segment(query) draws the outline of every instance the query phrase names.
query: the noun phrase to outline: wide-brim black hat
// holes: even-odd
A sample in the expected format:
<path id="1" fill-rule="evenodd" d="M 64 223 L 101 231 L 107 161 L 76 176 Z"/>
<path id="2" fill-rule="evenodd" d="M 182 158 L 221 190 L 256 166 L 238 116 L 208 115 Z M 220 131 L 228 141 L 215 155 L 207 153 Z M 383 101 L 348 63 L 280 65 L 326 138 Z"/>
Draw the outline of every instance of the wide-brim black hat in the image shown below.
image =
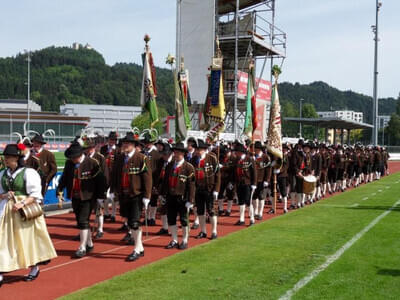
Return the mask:
<path id="1" fill-rule="evenodd" d="M 172 150 L 171 146 L 167 143 L 162 143 L 163 147 L 163 150 L 161 151 L 160 152 L 161 155 L 169 154 L 173 151 Z"/>
<path id="2" fill-rule="evenodd" d="M 134 143 L 136 146 L 139 142 L 137 138 L 133 132 L 127 132 L 125 137 L 122 140 L 121 138 L 122 143 Z"/>
<path id="3" fill-rule="evenodd" d="M 8 144 L 5 148 L 3 152 L 3 155 L 6 156 L 16 156 L 21 157 L 25 155 L 21 152 L 25 149 L 25 145 L 21 144 Z"/>
<path id="4" fill-rule="evenodd" d="M 181 151 L 187 153 L 185 152 L 189 152 L 188 151 L 184 145 L 183 143 L 177 143 L 173 145 L 172 150 L 175 151 Z"/>
<path id="5" fill-rule="evenodd" d="M 256 141 L 254 145 L 254 148 L 257 149 L 263 149 L 264 148 L 261 142 L 260 141 Z"/>
<path id="6" fill-rule="evenodd" d="M 235 145 L 234 150 L 234 151 L 238 152 L 247 153 L 247 150 L 243 144 L 238 143 L 238 144 Z"/>
<path id="7" fill-rule="evenodd" d="M 37 142 L 41 144 L 46 144 L 42 135 L 36 134 L 32 139 L 31 141 L 33 142 L 31 143 L 36 142 Z"/>
<path id="8" fill-rule="evenodd" d="M 196 144 L 193 146 L 196 148 L 203 149 L 207 149 L 209 146 L 209 144 L 205 143 L 202 139 L 198 139 Z"/>
<path id="9" fill-rule="evenodd" d="M 118 135 L 116 131 L 110 131 L 109 136 L 108 134 L 108 139 L 112 140 L 116 140 L 118 139 Z"/>
<path id="10" fill-rule="evenodd" d="M 77 142 L 73 142 L 67 149 L 64 154 L 66 158 L 71 159 L 81 156 L 84 150 L 84 148 Z"/>

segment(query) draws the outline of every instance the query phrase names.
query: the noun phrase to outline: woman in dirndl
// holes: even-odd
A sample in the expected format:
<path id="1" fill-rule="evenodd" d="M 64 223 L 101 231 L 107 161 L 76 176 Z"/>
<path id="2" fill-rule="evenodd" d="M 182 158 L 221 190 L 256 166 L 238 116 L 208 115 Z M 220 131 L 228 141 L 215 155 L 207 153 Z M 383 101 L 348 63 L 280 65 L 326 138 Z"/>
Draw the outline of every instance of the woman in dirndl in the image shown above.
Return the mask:
<path id="1" fill-rule="evenodd" d="M 0 287 L 3 282 L 3 273 L 9 272 L 30 267 L 30 273 L 23 279 L 26 281 L 33 281 L 39 276 L 39 264 L 47 264 L 53 258 L 57 256 L 48 232 L 43 215 L 31 220 L 24 221 L 20 214 L 19 209 L 36 201 L 40 203 L 42 199 L 41 188 L 41 180 L 39 174 L 33 169 L 24 167 L 23 158 L 24 144 L 8 144 L 4 150 L 3 154 L 4 156 L 6 169 L 0 171 Z M 16 200 L 18 196 L 27 196 L 22 201 Z"/>

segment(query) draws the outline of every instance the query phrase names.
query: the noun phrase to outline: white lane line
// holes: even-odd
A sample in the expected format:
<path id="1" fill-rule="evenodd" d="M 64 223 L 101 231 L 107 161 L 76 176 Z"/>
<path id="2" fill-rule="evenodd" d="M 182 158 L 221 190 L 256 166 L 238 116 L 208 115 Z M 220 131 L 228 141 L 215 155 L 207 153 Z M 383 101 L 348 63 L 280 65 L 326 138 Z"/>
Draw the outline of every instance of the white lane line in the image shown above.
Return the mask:
<path id="1" fill-rule="evenodd" d="M 127 248 L 128 247 L 132 247 L 128 245 L 124 246 L 122 246 L 114 248 L 95 254 L 91 256 L 87 256 L 80 259 L 76 259 L 60 264 L 41 270 L 41 272 L 44 272 L 59 268 L 60 267 L 61 267 L 75 263 L 81 262 L 88 259 L 97 257 L 98 256 L 103 254 L 107 254 L 112 252 Z M 160 238 L 160 236 L 156 236 L 148 239 L 143 240 L 143 242 L 145 242 L 153 240 Z"/>
<path id="2" fill-rule="evenodd" d="M 365 197 L 361 200 L 363 201 L 368 200 L 368 197 Z"/>
<path id="3" fill-rule="evenodd" d="M 321 265 L 315 269 L 308 275 L 296 283 L 293 288 L 287 291 L 284 295 L 279 298 L 279 300 L 291 299 L 294 294 L 306 285 L 323 271 L 330 265 L 341 257 L 343 253 L 347 250 L 382 219 L 390 213 L 396 206 L 400 204 L 400 200 L 398 200 L 393 206 L 374 219 L 374 220 L 358 233 L 349 241 L 344 245 L 335 253 L 327 258 L 326 262 Z"/>

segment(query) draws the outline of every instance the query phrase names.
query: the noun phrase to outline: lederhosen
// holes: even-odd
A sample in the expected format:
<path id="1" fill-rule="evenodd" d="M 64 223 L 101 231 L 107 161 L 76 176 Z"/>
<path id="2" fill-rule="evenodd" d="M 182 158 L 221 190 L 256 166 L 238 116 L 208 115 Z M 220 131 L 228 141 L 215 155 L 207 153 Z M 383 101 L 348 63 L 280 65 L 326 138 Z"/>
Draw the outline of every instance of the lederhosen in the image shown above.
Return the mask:
<path id="1" fill-rule="evenodd" d="M 226 157 L 220 161 L 220 164 L 222 164 L 221 171 L 221 184 L 220 191 L 218 197 L 218 199 L 223 199 L 225 195 L 228 200 L 233 200 L 235 191 L 235 189 L 233 174 L 233 163 L 231 159 L 232 158 Z M 229 186 L 229 183 L 231 183 L 231 186 Z"/>
<path id="2" fill-rule="evenodd" d="M 215 214 L 214 208 L 214 204 L 213 189 L 209 191 L 208 180 L 208 176 L 215 176 L 216 169 L 214 170 L 213 166 L 208 164 L 206 161 L 207 156 L 202 159 L 195 157 L 193 165 L 195 168 L 195 174 L 196 186 L 195 201 L 197 210 L 197 214 L 200 216 L 205 215 L 206 210 L 208 214 L 212 218 Z"/>
<path id="3" fill-rule="evenodd" d="M 90 216 L 91 212 L 95 207 L 95 203 L 94 199 L 81 200 L 81 181 L 87 179 L 88 179 L 86 174 L 82 174 L 80 167 L 80 164 L 76 164 L 74 169 L 72 185 L 71 193 L 70 197 L 78 228 L 82 230 L 83 229 L 90 229 Z"/>
<path id="4" fill-rule="evenodd" d="M 255 166 L 257 174 L 256 185 L 256 190 L 255 190 L 253 195 L 253 199 L 264 200 L 266 197 L 266 189 L 264 186 L 264 181 L 270 183 L 271 179 L 272 179 L 270 175 L 269 177 L 267 173 L 271 171 L 270 166 L 270 157 L 263 153 L 262 152 L 260 156 L 255 155 Z M 268 168 L 269 170 L 266 169 Z"/>
<path id="5" fill-rule="evenodd" d="M 254 168 L 253 164 L 249 159 L 245 158 L 244 160 L 240 159 L 237 163 L 235 170 L 235 172 L 237 187 L 236 185 L 237 191 L 238 203 L 239 205 L 243 205 L 250 206 L 251 202 L 251 185 L 245 183 L 244 176 L 245 172 L 250 172 L 251 175 L 251 168 Z"/>

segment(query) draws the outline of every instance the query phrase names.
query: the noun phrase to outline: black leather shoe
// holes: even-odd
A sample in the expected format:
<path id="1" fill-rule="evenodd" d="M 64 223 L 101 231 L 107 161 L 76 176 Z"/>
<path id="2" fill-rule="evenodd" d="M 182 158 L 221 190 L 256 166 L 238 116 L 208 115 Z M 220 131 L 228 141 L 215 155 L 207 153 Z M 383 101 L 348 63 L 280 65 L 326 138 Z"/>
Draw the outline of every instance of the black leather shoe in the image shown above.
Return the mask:
<path id="1" fill-rule="evenodd" d="M 224 215 L 224 211 L 223 210 L 219 210 L 218 212 L 218 216 L 223 216 Z"/>
<path id="2" fill-rule="evenodd" d="M 115 216 L 111 216 L 110 221 L 111 223 L 115 223 L 116 221 L 116 220 Z"/>
<path id="3" fill-rule="evenodd" d="M 168 235 L 169 233 L 167 229 L 162 228 L 155 234 L 160 235 Z"/>
<path id="4" fill-rule="evenodd" d="M 124 231 L 128 230 L 128 226 L 125 224 L 124 224 L 117 230 L 120 231 Z"/>
<path id="5" fill-rule="evenodd" d="M 128 245 L 135 245 L 135 241 L 134 238 L 130 238 L 126 243 Z"/>
<path id="6" fill-rule="evenodd" d="M 3 283 L 4 279 L 0 281 L 0 289 Z"/>
<path id="7" fill-rule="evenodd" d="M 24 281 L 28 282 L 33 281 L 39 276 L 40 270 L 37 270 L 39 271 L 35 274 L 37 275 L 32 275 L 30 274 L 25 277 L 24 276 Z"/>
<path id="8" fill-rule="evenodd" d="M 104 235 L 104 233 L 99 231 L 98 231 L 95 237 L 95 239 L 99 239 L 103 237 Z"/>
<path id="9" fill-rule="evenodd" d="M 178 249 L 183 250 L 188 248 L 188 244 L 186 243 L 181 242 L 183 243 L 179 244 Z"/>
<path id="10" fill-rule="evenodd" d="M 73 241 L 79 241 L 80 239 L 80 234 L 77 235 L 72 238 Z"/>
<path id="11" fill-rule="evenodd" d="M 193 223 L 192 227 L 190 228 L 193 229 L 198 229 L 199 228 L 199 224 Z"/>
<path id="12" fill-rule="evenodd" d="M 196 239 L 200 239 L 208 237 L 207 236 L 207 234 L 203 232 L 200 232 L 196 237 Z"/>
<path id="13" fill-rule="evenodd" d="M 110 219 L 111 217 L 111 216 L 109 213 L 108 215 L 104 215 L 104 220 Z"/>
<path id="14" fill-rule="evenodd" d="M 217 239 L 217 234 L 213 233 L 212 234 L 210 238 L 212 240 Z"/>
<path id="15" fill-rule="evenodd" d="M 144 257 L 144 250 L 139 253 L 140 257 Z"/>
<path id="16" fill-rule="evenodd" d="M 172 242 L 171 240 L 167 246 L 165 246 L 165 249 L 169 249 L 178 248 L 178 243 L 176 241 L 172 240 Z"/>
<path id="17" fill-rule="evenodd" d="M 80 250 L 79 248 L 75 253 L 75 257 L 77 258 L 81 258 L 85 256 L 86 255 L 86 251 L 84 250 Z"/>
<path id="18" fill-rule="evenodd" d="M 128 241 L 132 238 L 130 233 L 129 232 L 120 240 L 123 241 Z"/>
<path id="19" fill-rule="evenodd" d="M 87 254 L 92 252 L 94 248 L 94 245 L 91 246 L 91 247 L 87 245 L 86 248 L 86 252 Z"/>
<path id="20" fill-rule="evenodd" d="M 133 262 L 131 261 L 135 261 L 140 258 L 140 253 L 138 253 L 135 251 L 133 251 L 126 259 L 126 261 Z"/>
<path id="21" fill-rule="evenodd" d="M 275 214 L 275 210 L 274 209 L 270 209 L 268 212 L 268 214 Z"/>
<path id="22" fill-rule="evenodd" d="M 226 211 L 225 214 L 225 216 L 230 216 L 231 212 L 230 211 Z"/>
<path id="23" fill-rule="evenodd" d="M 156 220 L 154 219 L 149 219 L 148 224 L 148 226 L 156 226 Z"/>
<path id="24" fill-rule="evenodd" d="M 245 224 L 245 222 L 244 221 L 240 221 L 240 220 L 236 222 L 235 225 L 240 226 Z"/>

